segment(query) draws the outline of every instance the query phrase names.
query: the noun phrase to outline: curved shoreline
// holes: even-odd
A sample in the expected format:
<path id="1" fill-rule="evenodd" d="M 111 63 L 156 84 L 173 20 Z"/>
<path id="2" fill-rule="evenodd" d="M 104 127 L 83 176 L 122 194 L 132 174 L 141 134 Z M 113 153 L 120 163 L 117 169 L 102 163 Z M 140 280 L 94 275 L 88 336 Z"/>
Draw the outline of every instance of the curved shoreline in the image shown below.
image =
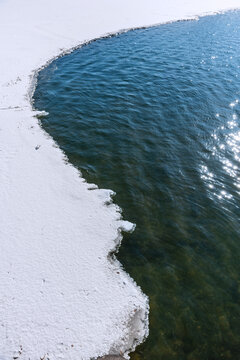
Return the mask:
<path id="1" fill-rule="evenodd" d="M 117 205 L 112 204 L 111 191 L 98 189 L 95 185 L 87 184 L 74 167 L 64 161 L 64 155 L 49 136 L 39 127 L 26 92 L 29 88 L 29 74 L 37 68 L 49 65 L 46 59 L 59 57 L 59 50 L 63 55 L 88 42 L 99 38 L 109 29 L 112 33 L 119 33 L 119 28 L 139 28 L 143 24 L 162 23 L 192 17 L 186 13 L 190 9 L 177 9 L 178 14 L 173 14 L 173 9 L 161 6 L 156 0 L 151 2 L 153 8 L 149 10 L 149 1 L 134 2 L 130 5 L 125 1 L 125 8 L 134 6 L 132 10 L 124 11 L 123 0 L 115 4 L 121 11 L 116 16 L 116 9 L 107 1 L 86 4 L 82 1 L 73 0 L 66 5 L 53 1 L 51 6 L 44 0 L 39 1 L 33 5 L 29 0 L 10 0 L 0 4 L 2 22 L 5 32 L 1 37 L 4 59 L 0 60 L 1 67 L 5 71 L 0 83 L 0 128 L 1 193 L 0 197 L 2 220 L 0 234 L 2 255 L 1 268 L 1 301 L 0 312 L 1 320 L 0 336 L 1 340 L 0 359 L 16 358 L 29 359 L 35 358 L 56 359 L 67 357 L 71 359 L 87 359 L 108 354 L 126 354 L 147 336 L 147 300 L 140 290 L 125 272 L 121 270 L 117 259 L 112 264 L 108 260 L 108 255 L 121 242 L 121 230 L 130 231 L 133 225 L 121 220 L 121 214 Z M 196 13 L 211 11 L 207 2 L 203 2 Z M 229 1 L 222 1 L 222 9 L 218 1 L 215 10 L 229 9 Z M 106 22 L 97 26 L 94 31 L 89 29 L 99 20 L 99 13 Z M 135 6 L 140 6 L 145 14 L 137 14 Z M 157 10 L 167 12 L 162 19 Z M 60 51 L 60 44 L 67 49 Z M 84 41 L 87 35 L 92 40 Z M 18 50 L 22 54 L 18 61 Z M 87 15 L 89 23 L 84 22 Z M 104 4 L 109 6 L 102 10 Z M 83 24 L 79 24 L 79 16 Z"/>
<path id="2" fill-rule="evenodd" d="M 127 29 L 120 29 L 114 32 L 108 32 L 104 34 L 94 38 L 82 42 L 70 48 L 63 51 L 51 58 L 44 64 L 37 69 L 33 70 L 33 74 L 31 77 L 30 84 L 28 90 L 29 101 L 32 106 L 32 111 L 39 113 L 34 107 L 34 99 L 33 99 L 36 86 L 37 82 L 37 78 L 39 73 L 40 72 L 47 67 L 54 61 L 64 56 L 68 55 L 77 50 L 94 42 L 102 39 L 106 39 L 117 36 L 130 31 L 145 29 L 159 26 L 181 21 L 198 21 L 199 18 L 207 16 L 212 16 L 216 15 L 230 11 L 235 11 L 239 9 L 240 5 L 238 9 L 238 7 L 227 8 L 226 10 L 222 10 L 203 13 L 198 15 L 188 16 L 181 18 L 173 20 L 169 20 L 164 22 L 160 22 L 148 25 L 139 26 L 126 28 Z"/>

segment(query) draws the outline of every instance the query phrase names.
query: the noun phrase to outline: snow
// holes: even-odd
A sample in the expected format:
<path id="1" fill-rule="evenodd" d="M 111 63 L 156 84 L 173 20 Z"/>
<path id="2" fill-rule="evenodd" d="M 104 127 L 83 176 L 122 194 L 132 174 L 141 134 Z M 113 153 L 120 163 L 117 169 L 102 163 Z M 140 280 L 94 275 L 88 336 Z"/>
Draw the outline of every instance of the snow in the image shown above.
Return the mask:
<path id="1" fill-rule="evenodd" d="M 26 360 L 45 359 L 56 359 L 85 360 L 111 353 L 126 355 L 148 335 L 148 299 L 130 277 L 121 269 L 118 261 L 107 256 L 120 243 L 122 230 L 131 231 L 134 225 L 123 221 L 118 207 L 111 202 L 111 191 L 97 189 L 95 185 L 87 184 L 76 169 L 66 161 L 64 155 L 49 136 L 41 129 L 31 105 L 31 94 L 35 72 L 56 56 L 87 41 L 119 30 L 193 17 L 198 14 L 240 7 L 240 0 L 167 0 L 114 0 L 0 0 L 0 42 L 1 46 L 0 67 L 0 212 L 1 219 L 0 234 L 0 360 L 18 359 Z"/>

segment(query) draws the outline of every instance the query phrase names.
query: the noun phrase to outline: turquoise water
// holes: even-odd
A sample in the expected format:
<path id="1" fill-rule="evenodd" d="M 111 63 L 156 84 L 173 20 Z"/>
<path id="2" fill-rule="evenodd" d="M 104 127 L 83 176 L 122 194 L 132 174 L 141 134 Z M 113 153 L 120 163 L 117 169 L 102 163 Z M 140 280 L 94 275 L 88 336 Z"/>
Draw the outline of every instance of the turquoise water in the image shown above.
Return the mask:
<path id="1" fill-rule="evenodd" d="M 115 202 L 122 207 L 124 218 L 137 224 L 135 233 L 125 235 L 118 256 L 123 265 L 150 298 L 150 337 L 130 358 L 149 360 L 199 360 L 240 359 L 240 143 L 240 12 L 230 12 L 226 14 L 202 18 L 198 21 L 179 22 L 130 32 L 93 42 L 55 61 L 39 74 L 37 88 L 34 96 L 36 108 L 49 112 L 48 116 L 41 118 L 42 126 L 58 143 L 73 164 L 79 168 L 88 181 L 116 191 Z"/>

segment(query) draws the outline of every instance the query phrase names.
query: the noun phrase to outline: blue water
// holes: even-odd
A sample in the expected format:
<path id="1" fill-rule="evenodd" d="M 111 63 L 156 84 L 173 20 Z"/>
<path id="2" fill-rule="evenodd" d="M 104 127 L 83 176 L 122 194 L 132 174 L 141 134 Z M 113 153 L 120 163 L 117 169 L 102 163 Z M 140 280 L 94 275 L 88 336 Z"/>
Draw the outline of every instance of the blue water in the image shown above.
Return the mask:
<path id="1" fill-rule="evenodd" d="M 124 218 L 136 223 L 135 233 L 125 235 L 118 257 L 126 269 L 150 298 L 150 335 L 146 342 L 132 355 L 132 359 L 157 360 L 199 360 L 240 359 L 240 120 L 240 12 L 230 12 L 226 14 L 202 18 L 198 21 L 179 22 L 130 32 L 93 42 L 70 54 L 56 60 L 39 74 L 37 88 L 34 96 L 36 108 L 47 111 L 49 115 L 41 118 L 42 126 L 57 142 L 73 164 L 79 168 L 88 181 L 116 191 L 115 202 L 122 207 Z"/>

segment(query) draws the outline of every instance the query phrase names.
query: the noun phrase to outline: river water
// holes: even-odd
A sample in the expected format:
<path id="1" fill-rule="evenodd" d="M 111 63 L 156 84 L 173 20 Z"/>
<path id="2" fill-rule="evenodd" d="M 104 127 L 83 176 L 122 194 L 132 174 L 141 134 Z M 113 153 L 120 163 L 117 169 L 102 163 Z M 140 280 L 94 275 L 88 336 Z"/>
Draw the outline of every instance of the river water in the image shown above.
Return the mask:
<path id="1" fill-rule="evenodd" d="M 150 28 L 131 31 L 111 38 L 97 40 L 55 61 L 39 74 L 35 96 L 35 108 L 49 112 L 48 116 L 41 118 L 43 128 L 52 136 L 67 155 L 70 162 L 80 169 L 86 179 L 102 188 L 110 188 L 116 192 L 115 202 L 122 208 L 125 219 L 136 223 L 136 231 L 125 235 L 119 252 L 117 256 L 125 268 L 150 298 L 150 335 L 146 342 L 132 355 L 132 359 L 150 360 L 199 360 L 240 359 L 240 119 L 240 11 L 201 18 L 197 21 L 183 21 Z"/>

